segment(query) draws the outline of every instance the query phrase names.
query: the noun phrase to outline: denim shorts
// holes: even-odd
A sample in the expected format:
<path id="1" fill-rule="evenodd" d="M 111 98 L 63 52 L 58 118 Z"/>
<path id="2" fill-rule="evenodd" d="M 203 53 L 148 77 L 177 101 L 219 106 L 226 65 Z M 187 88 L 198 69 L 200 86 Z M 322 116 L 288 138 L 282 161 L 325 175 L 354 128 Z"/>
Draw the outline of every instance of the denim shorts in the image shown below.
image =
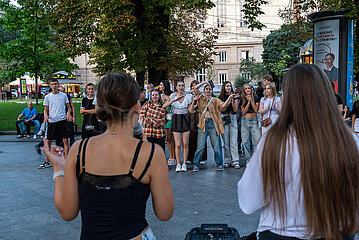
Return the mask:
<path id="1" fill-rule="evenodd" d="M 148 228 L 145 232 L 134 238 L 131 239 L 140 240 L 156 240 L 156 238 L 153 233 L 151 229 L 152 228 Z"/>

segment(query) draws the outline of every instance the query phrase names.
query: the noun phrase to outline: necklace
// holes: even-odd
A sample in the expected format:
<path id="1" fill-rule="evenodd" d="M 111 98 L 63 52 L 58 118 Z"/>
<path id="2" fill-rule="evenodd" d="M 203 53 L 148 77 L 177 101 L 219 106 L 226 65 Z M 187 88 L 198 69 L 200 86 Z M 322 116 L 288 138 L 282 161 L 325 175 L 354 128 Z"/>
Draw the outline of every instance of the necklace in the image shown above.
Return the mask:
<path id="1" fill-rule="evenodd" d="M 131 134 L 127 134 L 129 133 L 125 134 L 127 133 L 122 134 L 119 132 L 111 132 L 107 131 L 108 134 L 112 137 L 114 137 L 118 135 L 126 136 L 130 137 L 133 135 Z"/>

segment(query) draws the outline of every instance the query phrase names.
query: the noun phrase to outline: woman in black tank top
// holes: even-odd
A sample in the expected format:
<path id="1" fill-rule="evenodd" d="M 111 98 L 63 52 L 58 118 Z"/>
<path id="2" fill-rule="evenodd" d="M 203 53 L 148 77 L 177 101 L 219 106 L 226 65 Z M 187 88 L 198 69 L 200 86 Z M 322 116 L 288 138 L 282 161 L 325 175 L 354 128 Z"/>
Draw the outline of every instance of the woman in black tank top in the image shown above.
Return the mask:
<path id="1" fill-rule="evenodd" d="M 133 138 L 133 129 L 137 122 L 140 106 L 139 101 L 139 91 L 136 82 L 125 74 L 108 74 L 100 81 L 97 94 L 98 106 L 97 114 L 100 119 L 107 122 L 108 128 L 104 134 L 75 143 L 71 149 L 66 161 L 63 156 L 63 150 L 55 145 L 51 150 L 47 147 L 44 151 L 54 167 L 55 193 L 55 204 L 63 219 L 70 221 L 77 217 L 80 209 L 82 221 L 81 239 L 156 239 L 145 218 L 146 208 L 146 202 L 151 192 L 154 211 L 159 219 L 163 221 L 169 220 L 172 216 L 174 205 L 174 200 L 170 184 L 165 156 L 163 150 L 158 146 Z"/>

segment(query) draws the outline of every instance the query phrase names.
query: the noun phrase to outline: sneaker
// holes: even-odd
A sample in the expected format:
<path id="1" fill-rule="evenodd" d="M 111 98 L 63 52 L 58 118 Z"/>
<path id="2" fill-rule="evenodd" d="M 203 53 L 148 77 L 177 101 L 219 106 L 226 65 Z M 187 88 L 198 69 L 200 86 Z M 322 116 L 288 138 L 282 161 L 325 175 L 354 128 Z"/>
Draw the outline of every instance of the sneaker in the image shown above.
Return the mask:
<path id="1" fill-rule="evenodd" d="M 235 164 L 234 167 L 236 169 L 240 169 L 240 165 L 239 164 Z"/>
<path id="2" fill-rule="evenodd" d="M 40 156 L 41 154 L 41 150 L 39 144 L 36 144 L 35 147 L 36 151 Z"/>
<path id="3" fill-rule="evenodd" d="M 31 136 L 29 135 L 25 136 L 28 138 L 31 138 Z"/>
<path id="4" fill-rule="evenodd" d="M 41 130 L 37 133 L 38 136 L 42 136 L 44 132 Z"/>
<path id="5" fill-rule="evenodd" d="M 175 159 L 168 159 L 167 164 L 170 166 L 176 165 L 176 163 Z"/>
<path id="6" fill-rule="evenodd" d="M 182 171 L 181 170 L 181 165 L 179 164 L 177 164 L 175 171 L 178 172 Z"/>
<path id="7" fill-rule="evenodd" d="M 217 171 L 223 171 L 224 169 L 223 165 L 218 165 L 217 167 Z"/>
<path id="8" fill-rule="evenodd" d="M 182 172 L 186 172 L 187 171 L 187 167 L 186 164 L 183 164 L 181 170 Z"/>
<path id="9" fill-rule="evenodd" d="M 23 136 L 24 135 L 19 135 L 15 138 L 22 138 Z"/>
<path id="10" fill-rule="evenodd" d="M 38 169 L 41 169 L 48 168 L 52 167 L 50 163 L 49 162 L 45 162 L 39 166 Z"/>
<path id="11" fill-rule="evenodd" d="M 199 171 L 199 167 L 198 166 L 194 166 L 193 168 L 193 172 L 198 172 Z"/>
<path id="12" fill-rule="evenodd" d="M 185 163 L 191 165 L 193 163 L 190 161 L 188 161 Z"/>
<path id="13" fill-rule="evenodd" d="M 228 163 L 224 163 L 224 168 L 229 168 L 230 166 L 230 164 Z"/>
<path id="14" fill-rule="evenodd" d="M 208 161 L 200 161 L 200 165 L 205 165 L 207 162 Z"/>
<path id="15" fill-rule="evenodd" d="M 38 137 L 35 135 L 34 134 L 33 139 L 36 139 Z"/>

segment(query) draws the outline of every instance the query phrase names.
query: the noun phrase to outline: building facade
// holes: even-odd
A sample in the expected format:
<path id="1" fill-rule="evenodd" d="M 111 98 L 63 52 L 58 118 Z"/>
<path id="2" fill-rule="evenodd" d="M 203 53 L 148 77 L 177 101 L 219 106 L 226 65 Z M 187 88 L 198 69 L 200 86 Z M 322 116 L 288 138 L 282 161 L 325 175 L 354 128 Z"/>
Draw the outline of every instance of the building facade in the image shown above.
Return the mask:
<path id="1" fill-rule="evenodd" d="M 219 85 L 226 81 L 234 82 L 235 78 L 239 75 L 241 75 L 240 70 L 241 59 L 248 59 L 253 57 L 258 62 L 262 62 L 261 55 L 263 51 L 262 42 L 271 31 L 279 28 L 283 23 L 282 19 L 277 15 L 279 10 L 291 6 L 291 0 L 269 0 L 267 5 L 262 6 L 262 11 L 265 13 L 259 17 L 259 21 L 267 26 L 261 30 L 257 30 L 251 31 L 244 19 L 244 15 L 242 11 L 245 0 L 214 0 L 215 7 L 208 11 L 208 17 L 202 27 L 217 27 L 219 31 L 219 37 L 215 45 L 216 54 L 213 59 L 215 64 L 209 69 L 201 69 L 192 76 L 186 77 L 186 84 L 195 79 L 196 81 L 211 80 L 216 84 Z"/>

